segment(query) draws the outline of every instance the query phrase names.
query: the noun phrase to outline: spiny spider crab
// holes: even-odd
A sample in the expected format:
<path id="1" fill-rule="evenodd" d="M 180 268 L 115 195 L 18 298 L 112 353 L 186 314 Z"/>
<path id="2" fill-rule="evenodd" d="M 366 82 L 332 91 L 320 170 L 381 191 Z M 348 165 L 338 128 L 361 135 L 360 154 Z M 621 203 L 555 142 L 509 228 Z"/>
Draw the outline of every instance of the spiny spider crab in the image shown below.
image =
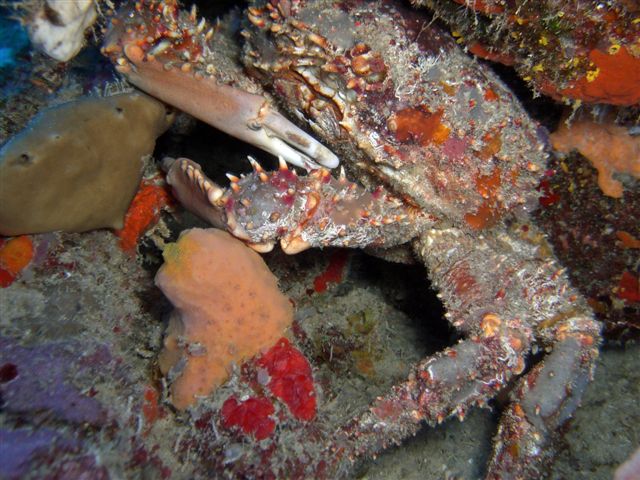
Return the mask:
<path id="1" fill-rule="evenodd" d="M 235 135 L 312 170 L 307 176 L 298 176 L 281 160 L 280 170 L 269 174 L 253 161 L 254 172 L 241 178 L 230 175 L 231 187 L 225 190 L 206 178 L 195 161 L 167 159 L 168 179 L 180 201 L 199 215 L 239 237 L 259 251 L 270 250 L 278 239 L 286 253 L 295 253 L 310 247 L 336 246 L 389 248 L 406 243 L 424 265 L 446 308 L 446 318 L 465 336 L 461 342 L 416 364 L 408 378 L 334 435 L 327 443 L 325 461 L 337 470 L 351 459 L 374 454 L 416 432 L 424 421 L 434 425 L 455 414 L 462 419 L 469 408 L 486 402 L 512 383 L 511 402 L 503 413 L 487 473 L 488 478 L 537 478 L 553 453 L 553 442 L 561 425 L 571 417 L 592 374 L 599 341 L 599 327 L 583 297 L 572 287 L 541 233 L 526 219 L 537 198 L 535 190 L 546 156 L 542 134 L 495 75 L 462 53 L 453 40 L 420 13 L 389 2 L 284 0 L 257 1 L 248 9 L 244 51 L 240 55 L 222 24 L 212 30 L 192 12 L 181 12 L 176 2 L 144 0 L 126 8 L 114 18 L 104 49 L 132 83 L 160 98 Z M 337 180 L 326 169 L 316 169 L 313 160 L 330 167 L 337 163 L 331 153 L 272 110 L 273 97 L 301 123 L 305 123 L 340 156 L 349 174 L 366 188 L 349 182 L 344 171 Z M 260 80 L 272 97 L 246 76 L 235 60 L 241 56 L 250 75 Z M 529 368 L 525 359 L 532 352 L 545 352 L 544 359 Z"/>

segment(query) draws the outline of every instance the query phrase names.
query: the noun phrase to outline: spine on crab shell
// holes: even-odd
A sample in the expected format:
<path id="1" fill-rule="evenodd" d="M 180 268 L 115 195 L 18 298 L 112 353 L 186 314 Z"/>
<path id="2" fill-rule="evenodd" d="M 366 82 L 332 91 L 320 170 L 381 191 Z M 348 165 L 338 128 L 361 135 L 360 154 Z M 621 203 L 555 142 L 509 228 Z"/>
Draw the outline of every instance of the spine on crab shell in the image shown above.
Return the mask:
<path id="1" fill-rule="evenodd" d="M 281 158 L 279 170 L 267 172 L 254 160 L 249 158 L 254 170 L 250 174 L 239 177 L 229 174 L 230 188 L 223 190 L 206 177 L 197 163 L 187 159 L 165 161 L 168 183 L 172 186 L 177 197 L 185 207 L 216 226 L 224 225 L 234 235 L 249 243 L 256 250 L 268 252 L 279 239 L 284 252 L 293 254 L 312 247 L 338 246 L 359 248 L 367 246 L 389 247 L 405 243 L 431 224 L 432 218 L 406 205 L 381 188 L 371 192 L 347 180 L 343 172 L 338 179 L 333 178 L 327 169 L 315 170 L 304 176 L 298 176 Z"/>

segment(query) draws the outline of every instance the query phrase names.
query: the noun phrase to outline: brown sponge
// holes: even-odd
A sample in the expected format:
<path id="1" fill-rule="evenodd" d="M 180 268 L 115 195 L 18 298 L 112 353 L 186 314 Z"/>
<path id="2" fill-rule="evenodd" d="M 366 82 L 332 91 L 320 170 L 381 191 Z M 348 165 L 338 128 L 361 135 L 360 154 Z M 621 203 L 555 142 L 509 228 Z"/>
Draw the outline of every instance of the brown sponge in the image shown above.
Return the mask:
<path id="1" fill-rule="evenodd" d="M 153 153 L 156 138 L 168 128 L 174 118 L 162 103 L 142 93 L 129 93 L 106 97 L 85 97 L 42 111 L 23 130 L 0 149 L 0 234 L 9 236 L 60 230 L 77 232 L 100 228 L 122 228 L 124 215 L 140 181 L 144 156 Z"/>

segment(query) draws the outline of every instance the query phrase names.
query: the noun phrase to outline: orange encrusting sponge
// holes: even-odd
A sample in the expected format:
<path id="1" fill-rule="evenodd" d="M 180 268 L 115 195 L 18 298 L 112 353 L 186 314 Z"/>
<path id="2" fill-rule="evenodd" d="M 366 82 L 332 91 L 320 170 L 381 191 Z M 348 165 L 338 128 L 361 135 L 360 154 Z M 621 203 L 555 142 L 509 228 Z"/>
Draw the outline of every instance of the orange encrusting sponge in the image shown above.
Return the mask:
<path id="1" fill-rule="evenodd" d="M 155 279 L 156 284 L 168 298 L 175 308 L 165 335 L 164 348 L 159 357 L 160 370 L 168 376 L 171 386 L 171 401 L 176 408 L 183 409 L 193 404 L 199 397 L 208 395 L 228 378 L 232 363 L 238 365 L 276 343 L 293 319 L 293 310 L 288 298 L 278 290 L 276 277 L 271 273 L 259 254 L 225 232 L 213 229 L 192 229 L 183 233 L 176 243 L 167 246 L 163 254 L 165 261 Z"/>

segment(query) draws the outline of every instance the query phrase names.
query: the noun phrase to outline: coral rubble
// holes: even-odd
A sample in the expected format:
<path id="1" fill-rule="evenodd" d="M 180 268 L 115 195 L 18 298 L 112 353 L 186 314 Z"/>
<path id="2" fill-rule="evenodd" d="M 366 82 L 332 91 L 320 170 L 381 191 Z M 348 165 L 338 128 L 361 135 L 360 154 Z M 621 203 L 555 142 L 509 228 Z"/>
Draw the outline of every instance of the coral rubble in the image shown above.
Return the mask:
<path id="1" fill-rule="evenodd" d="M 152 153 L 156 138 L 169 127 L 173 117 L 160 102 L 140 93 L 133 93 L 104 97 L 85 97 L 43 111 L 19 134 L 0 149 L 0 202 L 3 206 L 0 216 L 0 235 L 16 235 L 60 230 L 77 232 L 100 228 L 122 228 L 124 215 L 140 181 L 144 157 Z"/>
<path id="2" fill-rule="evenodd" d="M 156 276 L 156 283 L 176 308 L 170 320 L 159 361 L 161 370 L 171 381 L 171 401 L 176 408 L 183 409 L 194 403 L 199 396 L 205 396 L 227 379 L 233 364 L 238 364 L 274 344 L 293 320 L 293 309 L 288 299 L 278 291 L 276 280 L 259 255 L 228 234 L 218 230 L 193 229 L 183 233 L 177 243 L 167 246 L 164 252 L 165 263 Z"/>

